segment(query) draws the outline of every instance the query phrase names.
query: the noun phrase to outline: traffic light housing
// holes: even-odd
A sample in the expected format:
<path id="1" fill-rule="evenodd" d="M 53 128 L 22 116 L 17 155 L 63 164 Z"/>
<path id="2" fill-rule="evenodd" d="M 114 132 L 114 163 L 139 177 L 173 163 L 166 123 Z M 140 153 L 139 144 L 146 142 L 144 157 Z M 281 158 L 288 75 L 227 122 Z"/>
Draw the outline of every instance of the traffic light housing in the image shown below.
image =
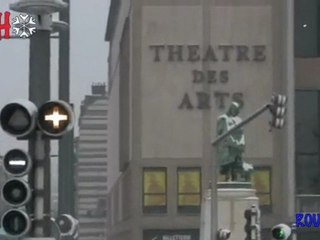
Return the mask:
<path id="1" fill-rule="evenodd" d="M 72 216 L 68 214 L 61 214 L 56 220 L 56 222 L 59 227 L 61 234 L 61 236 L 70 236 L 76 239 L 78 234 L 79 228 L 79 221 Z"/>
<path id="2" fill-rule="evenodd" d="M 38 121 L 37 123 L 40 130 L 46 135 L 52 138 L 59 138 L 67 132 L 73 128 L 75 120 L 74 119 L 74 115 L 72 107 L 67 103 L 63 101 L 59 100 L 57 101 L 51 101 L 47 102 L 40 107 L 38 113 Z"/>
<path id="3" fill-rule="evenodd" d="M 31 222 L 29 217 L 24 211 L 17 209 L 11 209 L 4 213 L 1 219 L 1 224 L 4 231 L 9 235 L 13 237 L 18 238 L 23 236 L 27 234 L 30 230 L 31 226 Z"/>
<path id="4" fill-rule="evenodd" d="M 218 235 L 218 240 L 225 240 L 229 239 L 231 235 L 231 231 L 228 229 L 219 229 L 218 232 L 217 237 Z"/>
<path id="5" fill-rule="evenodd" d="M 276 94 L 272 96 L 271 100 L 271 104 L 269 105 L 269 109 L 272 115 L 272 119 L 270 123 L 271 127 L 279 129 L 283 128 L 285 124 L 285 115 L 287 110 L 286 106 L 287 102 L 287 97 L 284 95 L 278 94 Z"/>
<path id="6" fill-rule="evenodd" d="M 245 210 L 244 215 L 246 222 L 244 228 L 246 235 L 246 236 L 245 240 L 257 239 L 257 235 L 259 235 L 260 231 L 260 221 L 261 213 L 259 209 L 256 205 L 252 205 L 251 208 Z M 255 233 L 255 237 L 254 235 Z"/>
<path id="7" fill-rule="evenodd" d="M 21 177 L 27 174 L 30 170 L 32 166 L 32 161 L 28 153 L 20 149 L 13 149 L 9 151 L 8 151 L 4 157 L 3 160 L 4 171 L 9 175 L 12 176 Z"/>
<path id="8" fill-rule="evenodd" d="M 27 204 L 30 201 L 32 194 L 29 184 L 24 180 L 20 178 L 27 175 L 31 167 L 31 159 L 29 155 L 22 150 L 18 149 L 14 149 L 7 152 L 4 157 L 3 162 L 4 171 L 12 177 L 7 180 L 3 185 L 1 189 L 1 196 L 4 201 L 13 208 L 3 214 L 1 220 L 1 224 L 5 232 L 9 235 L 13 237 L 18 238 L 23 236 L 28 233 L 31 227 L 31 220 L 27 213 L 26 213 L 20 208 Z"/>
<path id="9" fill-rule="evenodd" d="M 0 117 L 0 121 L 2 129 L 9 134 L 19 139 L 23 139 L 28 137 L 34 130 L 36 126 L 37 118 L 37 107 L 31 102 L 27 100 L 17 100 L 8 104 L 1 110 Z"/>
<path id="10" fill-rule="evenodd" d="M 251 209 L 246 209 L 244 213 L 244 218 L 245 216 L 246 222 L 244 228 L 246 235 L 246 236 L 245 240 L 251 240 L 252 238 L 252 214 Z"/>
<path id="11" fill-rule="evenodd" d="M 67 103 L 63 101 L 50 101 L 43 104 L 38 109 L 35 104 L 27 100 L 16 100 L 4 106 L 0 113 L 0 124 L 4 131 L 20 140 L 32 138 L 34 137 L 37 142 L 34 149 L 35 159 L 42 158 L 44 149 L 42 148 L 43 144 L 42 139 L 43 135 L 49 138 L 59 138 L 73 127 L 74 123 L 74 114 L 71 106 Z M 1 189 L 1 197 L 12 209 L 4 213 L 1 218 L 1 222 L 4 230 L 7 234 L 15 238 L 23 237 L 31 229 L 31 220 L 27 213 L 22 209 L 29 201 L 32 196 L 32 190 L 28 183 L 21 178 L 29 173 L 32 167 L 32 159 L 25 151 L 18 149 L 11 149 L 4 157 L 3 162 L 4 170 L 11 178 L 5 182 Z M 36 174 L 44 172 L 41 164 L 35 164 L 35 173 L 33 177 L 37 176 L 40 180 L 43 174 Z M 76 232 L 74 220 L 70 231 Z M 34 186 L 35 191 L 44 189 L 37 189 L 37 185 Z"/>
<path id="12" fill-rule="evenodd" d="M 272 233 L 272 237 L 277 240 L 286 240 L 290 237 L 291 233 L 292 232 L 290 227 L 288 225 L 281 223 L 283 224 L 279 224 L 273 227 L 271 231 Z"/>

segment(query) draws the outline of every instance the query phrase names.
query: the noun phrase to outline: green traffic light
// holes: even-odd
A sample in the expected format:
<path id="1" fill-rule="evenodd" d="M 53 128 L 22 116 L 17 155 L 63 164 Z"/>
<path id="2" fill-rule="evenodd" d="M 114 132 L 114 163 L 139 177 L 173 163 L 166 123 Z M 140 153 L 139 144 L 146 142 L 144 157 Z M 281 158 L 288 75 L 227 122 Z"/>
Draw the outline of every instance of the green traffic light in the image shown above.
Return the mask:
<path id="1" fill-rule="evenodd" d="M 272 234 L 275 239 L 279 239 L 280 240 L 285 239 L 285 233 L 283 229 L 279 228 L 275 229 L 274 230 L 272 233 Z"/>

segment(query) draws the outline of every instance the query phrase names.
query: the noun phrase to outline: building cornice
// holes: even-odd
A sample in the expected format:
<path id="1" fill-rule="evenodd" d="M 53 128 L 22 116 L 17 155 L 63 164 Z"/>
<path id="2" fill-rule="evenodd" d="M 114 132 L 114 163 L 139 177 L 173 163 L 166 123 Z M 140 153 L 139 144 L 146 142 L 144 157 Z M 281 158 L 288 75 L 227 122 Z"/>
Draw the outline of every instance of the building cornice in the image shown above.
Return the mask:
<path id="1" fill-rule="evenodd" d="M 119 10 L 121 4 L 121 0 L 111 0 L 109 11 L 109 13 L 107 25 L 105 37 L 105 41 L 111 41 L 112 37 L 113 36 L 116 24 L 116 22 Z"/>

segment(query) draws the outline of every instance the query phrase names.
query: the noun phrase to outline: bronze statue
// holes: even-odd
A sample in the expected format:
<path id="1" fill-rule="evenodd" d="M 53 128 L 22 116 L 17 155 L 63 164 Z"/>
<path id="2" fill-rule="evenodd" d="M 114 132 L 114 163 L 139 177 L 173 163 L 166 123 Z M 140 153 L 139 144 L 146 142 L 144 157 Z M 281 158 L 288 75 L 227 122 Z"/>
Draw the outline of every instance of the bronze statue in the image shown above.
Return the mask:
<path id="1" fill-rule="evenodd" d="M 219 163 L 220 173 L 226 176 L 226 181 L 243 181 L 247 182 L 250 181 L 250 176 L 254 166 L 243 161 L 242 156 L 245 150 L 245 138 L 244 133 L 242 128 L 239 128 L 223 140 L 218 146 L 218 157 Z M 223 134 L 235 126 L 239 124 L 242 120 L 238 115 L 240 111 L 240 105 L 236 102 L 232 102 L 231 105 L 226 113 L 218 117 L 217 126 L 217 134 L 219 135 Z"/>

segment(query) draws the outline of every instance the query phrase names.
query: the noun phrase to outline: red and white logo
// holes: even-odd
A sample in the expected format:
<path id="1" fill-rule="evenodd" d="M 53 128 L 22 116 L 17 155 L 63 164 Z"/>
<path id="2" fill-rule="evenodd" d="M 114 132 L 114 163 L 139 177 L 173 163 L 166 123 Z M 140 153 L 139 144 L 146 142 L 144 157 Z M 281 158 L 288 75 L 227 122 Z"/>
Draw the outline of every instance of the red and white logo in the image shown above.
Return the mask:
<path id="1" fill-rule="evenodd" d="M 36 29 L 36 24 L 35 20 L 31 15 L 25 14 L 20 14 L 15 17 L 11 19 L 11 13 L 7 11 L 3 13 L 0 12 L 0 40 L 5 39 L 9 39 L 10 37 L 11 30 L 12 30 L 12 34 L 21 38 L 28 38 L 33 34 L 35 33 Z"/>

